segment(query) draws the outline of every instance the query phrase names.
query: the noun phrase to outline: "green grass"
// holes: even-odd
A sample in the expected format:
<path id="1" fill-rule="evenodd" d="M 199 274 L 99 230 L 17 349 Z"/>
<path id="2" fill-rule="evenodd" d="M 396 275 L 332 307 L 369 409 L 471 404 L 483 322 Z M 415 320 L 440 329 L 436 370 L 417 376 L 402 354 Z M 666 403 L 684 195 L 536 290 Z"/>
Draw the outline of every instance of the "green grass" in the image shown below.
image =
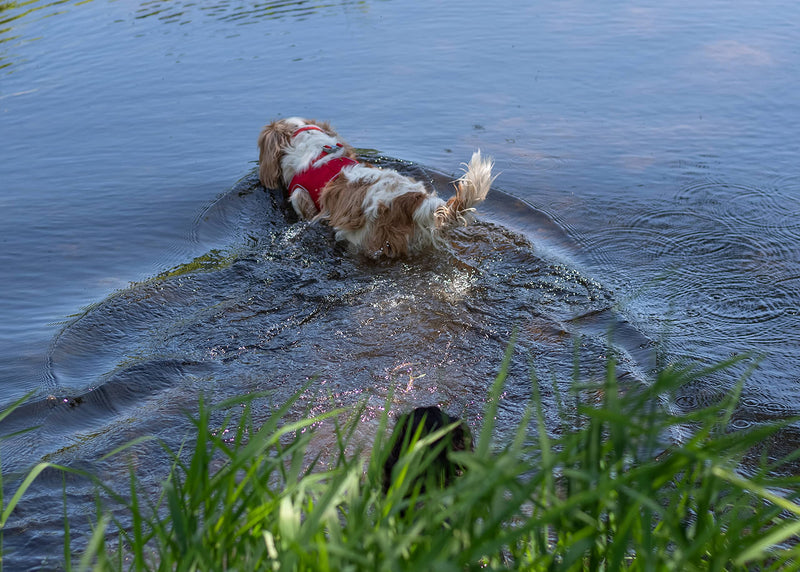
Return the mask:
<path id="1" fill-rule="evenodd" d="M 735 432 L 727 431 L 740 389 L 716 405 L 683 415 L 669 415 L 660 404 L 681 386 L 732 365 L 728 363 L 706 370 L 676 367 L 665 369 L 650 386 L 622 391 L 611 361 L 605 378 L 594 385 L 574 388 L 578 395 L 600 395 L 599 401 L 562 414 L 563 425 L 548 436 L 538 398 L 539 382 L 532 378 L 533 397 L 512 441 L 501 446 L 492 442 L 493 424 L 505 376 L 505 366 L 493 385 L 475 451 L 452 454 L 467 470 L 448 488 L 427 487 L 420 493 L 420 476 L 432 457 L 429 445 L 438 435 L 417 439 L 395 468 L 395 482 L 385 495 L 382 490 L 382 465 L 388 451 L 384 417 L 370 456 L 346 454 L 359 412 L 332 411 L 325 416 L 336 429 L 339 447 L 325 463 L 309 458 L 308 446 L 320 417 L 293 423 L 283 420 L 291 402 L 260 426 L 254 426 L 250 413 L 252 398 L 201 406 L 195 419 L 196 439 L 186 451 L 170 451 L 174 464 L 157 500 L 144 495 L 132 471 L 127 490 L 113 491 L 101 482 L 102 495 L 124 503 L 124 520 L 99 504 L 95 533 L 77 563 L 70 562 L 70 549 L 65 548 L 66 568 L 106 570 L 388 570 L 738 570 L 791 570 L 800 568 L 798 476 L 781 476 L 783 465 L 752 454 L 765 439 L 782 428 L 779 422 Z M 212 416 L 228 410 L 226 426 L 235 437 L 223 441 L 221 430 L 210 430 Z M 2 508 L 3 525 L 15 503 L 25 501 L 21 492 Z M 678 427 L 692 435 L 681 443 L 668 440 Z M 106 549 L 105 537 L 119 538 L 119 549 Z M 741 470 L 743 459 L 750 452 L 747 472 Z"/>

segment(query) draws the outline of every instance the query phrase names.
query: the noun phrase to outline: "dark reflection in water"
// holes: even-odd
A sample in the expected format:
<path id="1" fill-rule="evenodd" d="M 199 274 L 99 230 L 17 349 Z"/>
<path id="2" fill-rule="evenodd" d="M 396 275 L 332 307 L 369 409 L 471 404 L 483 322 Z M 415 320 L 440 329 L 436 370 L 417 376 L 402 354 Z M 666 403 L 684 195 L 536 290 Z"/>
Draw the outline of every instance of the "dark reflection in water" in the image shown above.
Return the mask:
<path id="1" fill-rule="evenodd" d="M 194 239 L 207 244 L 229 242 L 186 264 L 117 293 L 90 308 L 61 332 L 49 352 L 47 396 L 23 407 L 2 426 L 4 434 L 35 422 L 41 427 L 4 445 L 5 459 L 44 459 L 85 467 L 124 483 L 125 462 L 98 459 L 116 446 L 144 433 L 154 434 L 176 448 L 192 434 L 183 412 L 193 410 L 201 393 L 216 403 L 229 397 L 265 390 L 271 392 L 258 409 L 257 422 L 313 380 L 289 415 L 312 416 L 339 406 L 365 405 L 355 442 L 364 446 L 371 441 L 388 398 L 393 413 L 436 403 L 479 428 L 488 390 L 515 328 L 519 336 L 499 414 L 499 439 L 517 423 L 531 394 L 531 366 L 542 380 L 543 406 L 555 432 L 557 403 L 572 382 L 575 355 L 579 359 L 582 380 L 601 379 L 610 350 L 620 359 L 620 376 L 634 384 L 645 380 L 651 348 L 648 340 L 615 314 L 613 293 L 570 266 L 540 253 L 526 237 L 487 220 L 453 231 L 451 249 L 396 263 L 375 262 L 349 254 L 326 227 L 290 221 L 282 197 L 264 190 L 250 174 L 202 215 Z M 63 527 L 58 509 L 60 481 L 44 479 L 33 492 L 27 510 L 13 525 L 24 528 L 37 521 L 36 542 L 54 537 L 51 554 L 58 553 L 55 531 Z M 165 474 L 170 461 L 152 447 L 139 453 L 148 460 L 143 479 L 154 487 Z M 511 219 L 525 217 L 520 203 L 497 192 L 489 208 Z M 444 178 L 409 164 L 372 157 L 441 185 Z M 559 241 L 559 230 L 542 215 L 528 208 L 530 220 L 538 220 L 544 238 Z M 90 493 L 77 481 L 69 491 L 75 498 L 74 516 L 90 504 Z M 323 453 L 335 445 L 323 430 L 314 445 Z M 614 333 L 615 346 L 606 344 L 609 331 Z"/>
<path id="2" fill-rule="evenodd" d="M 44 1 L 31 0 L 23 2 L 0 2 L 0 70 L 7 71 L 3 68 L 8 68 L 13 65 L 15 58 L 13 52 L 9 54 L 5 51 L 13 48 L 15 44 L 29 41 L 36 38 L 27 38 L 15 30 L 15 26 L 25 23 L 34 22 L 38 19 L 54 15 L 64 10 L 69 6 L 80 3 L 79 0 L 68 1 L 70 0 Z"/>
<path id="3" fill-rule="evenodd" d="M 287 18 L 300 21 L 312 16 L 332 10 L 365 9 L 368 3 L 364 0 L 314 1 L 308 0 L 288 0 L 268 2 L 250 2 L 222 0 L 211 2 L 203 2 L 158 0 L 138 2 L 133 12 L 133 19 L 156 19 L 164 23 L 186 25 L 197 19 L 208 18 L 216 21 L 237 24 L 255 24 L 261 21 Z M 18 63 L 14 48 L 15 44 L 38 39 L 35 35 L 31 38 L 17 32 L 15 28 L 24 25 L 28 25 L 71 9 L 80 9 L 81 5 L 93 0 L 30 0 L 26 2 L 0 3 L 0 73 Z"/>
<path id="4" fill-rule="evenodd" d="M 183 24 L 189 23 L 197 15 L 223 21 L 229 21 L 239 23 L 252 23 L 259 20 L 289 17 L 300 19 L 324 10 L 363 6 L 367 3 L 362 0 L 317 1 L 305 0 L 289 0 L 266 2 L 219 1 L 198 3 L 194 2 L 176 2 L 160 0 L 154 0 L 141 3 L 135 14 L 137 18 L 155 17 L 162 21 Z"/>

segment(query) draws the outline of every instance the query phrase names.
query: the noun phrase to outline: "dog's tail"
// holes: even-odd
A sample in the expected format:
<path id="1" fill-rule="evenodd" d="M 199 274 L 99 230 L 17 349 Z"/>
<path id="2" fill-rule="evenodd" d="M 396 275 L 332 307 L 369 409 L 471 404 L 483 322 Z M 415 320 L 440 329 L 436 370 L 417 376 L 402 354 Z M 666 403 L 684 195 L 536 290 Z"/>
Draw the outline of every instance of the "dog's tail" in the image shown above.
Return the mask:
<path id="1" fill-rule="evenodd" d="M 480 150 L 474 152 L 470 161 L 466 166 L 464 174 L 455 182 L 456 194 L 435 211 L 436 227 L 442 229 L 457 223 L 468 224 L 473 219 L 474 207 L 485 199 L 495 178 L 492 174 L 493 162 L 490 158 L 482 157 Z"/>

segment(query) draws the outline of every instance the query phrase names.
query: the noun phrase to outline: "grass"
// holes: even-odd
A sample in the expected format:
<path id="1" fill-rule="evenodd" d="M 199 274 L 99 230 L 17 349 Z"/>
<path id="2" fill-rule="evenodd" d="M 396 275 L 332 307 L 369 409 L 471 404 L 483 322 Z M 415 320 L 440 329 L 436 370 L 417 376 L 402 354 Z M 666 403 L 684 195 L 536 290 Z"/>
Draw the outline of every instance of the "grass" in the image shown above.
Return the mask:
<path id="1" fill-rule="evenodd" d="M 356 411 L 347 423 L 341 410 L 323 416 L 335 427 L 339 446 L 329 463 L 309 458 L 307 447 L 322 417 L 292 423 L 284 420 L 290 402 L 260 426 L 254 426 L 250 413 L 252 398 L 201 406 L 194 422 L 198 435 L 188 451 L 169 451 L 174 463 L 157 500 L 143 493 L 132 470 L 127 490 L 115 491 L 99 481 L 100 497 L 124 504 L 123 519 L 99 502 L 95 531 L 78 563 L 71 562 L 69 546 L 65 547 L 66 569 L 125 570 L 370 570 L 702 570 L 792 570 L 800 568 L 798 478 L 781 470 L 793 457 L 774 462 L 753 453 L 764 440 L 777 433 L 785 423 L 773 423 L 731 433 L 728 429 L 742 383 L 719 404 L 683 415 L 668 414 L 659 404 L 678 388 L 733 363 L 702 370 L 685 367 L 665 368 L 651 386 L 624 391 L 618 386 L 614 363 L 610 360 L 604 381 L 574 389 L 580 396 L 589 390 L 601 400 L 562 414 L 563 426 L 548 433 L 538 397 L 539 381 L 532 379 L 532 399 L 512 441 L 500 447 L 492 442 L 493 424 L 505 378 L 505 366 L 494 382 L 474 452 L 453 453 L 466 472 L 447 488 L 419 486 L 438 434 L 416 438 L 395 468 L 395 480 L 386 494 L 382 489 L 382 469 L 388 450 L 385 416 L 369 456 L 345 454 L 359 416 Z M 223 430 L 210 430 L 212 413 L 230 412 L 223 424 L 235 437 L 223 440 Z M 24 494 L 23 487 L 2 509 L 2 526 Z M 669 435 L 688 428 L 690 438 L 671 443 Z M 118 538 L 118 549 L 108 549 L 105 539 Z M 744 472 L 741 464 L 747 454 L 751 457 Z M 69 525 L 65 518 L 65 538 L 69 541 Z"/>

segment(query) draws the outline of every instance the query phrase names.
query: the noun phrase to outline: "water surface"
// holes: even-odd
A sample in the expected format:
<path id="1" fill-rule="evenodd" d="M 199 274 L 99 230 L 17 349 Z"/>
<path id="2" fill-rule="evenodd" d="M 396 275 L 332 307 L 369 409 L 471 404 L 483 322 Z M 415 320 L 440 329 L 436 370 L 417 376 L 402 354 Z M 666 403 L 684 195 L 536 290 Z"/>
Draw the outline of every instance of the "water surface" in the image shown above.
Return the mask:
<path id="1" fill-rule="evenodd" d="M 800 193 L 799 150 L 800 8 L 789 2 L 507 2 L 491 5 L 475 2 L 157 2 L 95 0 L 91 2 L 32 2 L 0 8 L 0 316 L 0 407 L 33 390 L 34 400 L 5 425 L 8 431 L 35 420 L 40 430 L 1 445 L 4 471 L 15 471 L 44 459 L 88 467 L 124 484 L 126 467 L 97 460 L 114 445 L 145 433 L 180 441 L 190 430 L 183 413 L 204 393 L 213 400 L 268 389 L 277 404 L 312 378 L 320 382 L 300 400 L 294 415 L 365 401 L 366 436 L 392 390 L 395 410 L 436 403 L 479 426 L 485 392 L 515 327 L 520 338 L 501 412 L 499 442 L 530 394 L 530 369 L 551 380 L 542 396 L 549 414 L 569 383 L 575 343 L 585 378 L 597 377 L 610 350 L 621 359 L 621 377 L 645 384 L 655 359 L 706 364 L 747 352 L 761 359 L 748 379 L 735 423 L 739 427 L 799 413 Z M 377 264 L 352 256 L 323 229 L 299 223 L 252 178 L 258 131 L 270 119 L 293 114 L 328 119 L 354 145 L 429 182 L 443 194 L 475 147 L 495 157 L 500 175 L 477 225 L 454 233 L 450 251 L 396 264 Z M 61 479 L 45 476 L 5 537 L 8 567 L 57 566 L 61 552 Z M 716 376 L 685 390 L 672 407 L 696 408 L 729 391 L 739 371 Z M 69 515 L 92 514 L 91 492 L 83 483 L 71 483 Z M 161 474 L 156 452 L 145 448 L 140 469 L 155 487 Z M 791 430 L 780 444 L 787 451 L 797 447 Z"/>

